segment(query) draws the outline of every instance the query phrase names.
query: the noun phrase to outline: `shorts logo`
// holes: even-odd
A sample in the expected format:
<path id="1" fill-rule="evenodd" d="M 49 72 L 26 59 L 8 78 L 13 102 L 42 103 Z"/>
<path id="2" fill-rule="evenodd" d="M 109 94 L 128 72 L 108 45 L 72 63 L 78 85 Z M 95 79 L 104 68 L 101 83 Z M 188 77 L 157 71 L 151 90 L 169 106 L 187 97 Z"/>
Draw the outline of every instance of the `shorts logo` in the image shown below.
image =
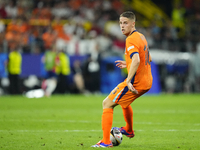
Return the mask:
<path id="1" fill-rule="evenodd" d="M 119 88 L 117 87 L 113 90 L 112 94 L 114 95 L 117 91 Z"/>

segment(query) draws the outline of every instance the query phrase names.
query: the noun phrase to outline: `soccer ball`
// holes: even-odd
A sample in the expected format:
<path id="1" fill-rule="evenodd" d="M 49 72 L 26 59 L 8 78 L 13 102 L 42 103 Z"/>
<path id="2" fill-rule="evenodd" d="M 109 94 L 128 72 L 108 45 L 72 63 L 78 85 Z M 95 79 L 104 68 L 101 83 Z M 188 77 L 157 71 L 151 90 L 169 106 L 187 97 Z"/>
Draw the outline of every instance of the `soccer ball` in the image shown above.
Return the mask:
<path id="1" fill-rule="evenodd" d="M 113 146 L 117 146 L 121 144 L 123 138 L 122 134 L 117 128 L 113 127 L 111 130 L 110 135 L 110 139 L 112 142 Z"/>

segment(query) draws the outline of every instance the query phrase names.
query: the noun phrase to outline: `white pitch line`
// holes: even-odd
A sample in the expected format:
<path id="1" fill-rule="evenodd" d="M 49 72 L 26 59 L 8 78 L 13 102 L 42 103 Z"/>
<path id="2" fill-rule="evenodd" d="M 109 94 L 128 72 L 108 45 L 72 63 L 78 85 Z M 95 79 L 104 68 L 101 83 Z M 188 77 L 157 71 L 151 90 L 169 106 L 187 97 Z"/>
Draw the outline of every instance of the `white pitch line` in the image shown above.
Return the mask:
<path id="1" fill-rule="evenodd" d="M 173 110 L 159 111 L 148 110 L 142 111 L 138 110 L 137 112 L 135 109 L 134 113 L 137 114 L 135 113 L 140 114 L 200 114 L 200 111 L 198 110 L 187 110 L 189 111 L 183 110 Z"/>
<path id="2" fill-rule="evenodd" d="M 200 130 L 200 129 L 194 129 L 184 130 L 170 129 L 168 130 L 154 130 L 152 131 L 161 132 L 184 132 L 182 131 L 191 132 L 199 132 Z"/>
<path id="3" fill-rule="evenodd" d="M 29 133 L 34 132 L 102 132 L 102 130 L 0 130 L 0 132 L 22 132 L 20 133 L 27 132 L 31 132 Z"/>
<path id="4" fill-rule="evenodd" d="M 26 119 L 21 120 L 17 119 L 0 119 L 0 122 L 25 122 L 29 121 L 34 122 L 59 122 L 63 123 L 61 122 L 66 123 L 90 123 L 88 124 L 95 123 L 101 123 L 101 121 L 83 120 L 51 120 L 49 119 L 45 120 L 29 119 L 26 120 Z M 181 126 L 187 125 L 200 126 L 200 123 L 177 123 L 175 122 L 171 123 L 165 122 L 167 123 L 150 122 L 134 122 L 134 124 L 152 125 L 176 125 L 178 126 L 183 125 Z M 119 121 L 113 121 L 113 123 L 123 123 L 125 122 Z"/>

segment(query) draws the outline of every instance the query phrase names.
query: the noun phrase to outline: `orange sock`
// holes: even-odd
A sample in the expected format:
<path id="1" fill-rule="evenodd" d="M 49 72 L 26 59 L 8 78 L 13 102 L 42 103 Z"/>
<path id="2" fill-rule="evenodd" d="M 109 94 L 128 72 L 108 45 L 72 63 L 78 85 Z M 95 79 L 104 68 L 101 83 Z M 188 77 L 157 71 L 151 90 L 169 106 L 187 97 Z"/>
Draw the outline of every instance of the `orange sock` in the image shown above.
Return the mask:
<path id="1" fill-rule="evenodd" d="M 125 129 L 129 132 L 132 132 L 133 130 L 133 111 L 131 106 L 130 105 L 126 108 L 124 108 L 122 107 L 124 118 L 124 119 L 126 123 Z"/>
<path id="2" fill-rule="evenodd" d="M 107 109 L 103 109 L 102 120 L 102 126 L 103 134 L 103 138 L 102 142 L 104 142 L 106 144 L 110 144 L 110 131 L 112 127 L 113 117 L 113 109 L 109 108 L 105 108 Z"/>

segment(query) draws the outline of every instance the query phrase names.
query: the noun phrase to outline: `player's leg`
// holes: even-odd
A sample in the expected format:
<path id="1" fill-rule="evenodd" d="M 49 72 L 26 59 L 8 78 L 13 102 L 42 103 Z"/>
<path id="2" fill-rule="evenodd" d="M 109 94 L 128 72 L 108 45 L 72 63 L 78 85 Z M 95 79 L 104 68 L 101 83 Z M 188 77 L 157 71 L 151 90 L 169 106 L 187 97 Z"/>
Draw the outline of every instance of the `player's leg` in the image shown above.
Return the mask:
<path id="1" fill-rule="evenodd" d="M 117 104 L 113 102 L 108 98 L 108 97 L 104 99 L 103 104 L 102 122 L 103 138 L 103 139 L 95 145 L 91 146 L 94 147 L 112 147 L 112 142 L 110 140 L 110 131 L 112 127 L 113 117 L 113 109 Z"/>
<path id="2" fill-rule="evenodd" d="M 119 128 L 119 129 L 121 132 L 123 134 L 130 138 L 134 137 L 133 124 L 133 111 L 131 105 L 129 105 L 129 106 L 125 108 L 121 106 L 122 107 L 124 119 L 126 123 L 126 126 Z"/>
<path id="3" fill-rule="evenodd" d="M 133 130 L 133 111 L 131 106 L 130 104 L 127 108 L 123 108 L 122 106 L 122 108 L 124 119 L 126 123 L 125 129 L 127 130 L 125 131 L 132 132 Z"/>
<path id="4" fill-rule="evenodd" d="M 103 138 L 103 140 L 102 140 L 105 144 L 109 144 L 110 142 L 110 131 L 112 127 L 113 117 L 113 109 L 117 104 L 113 102 L 112 102 L 108 97 L 104 99 L 103 103 L 103 107 L 102 122 Z"/>
<path id="5" fill-rule="evenodd" d="M 56 87 L 57 83 L 57 79 L 55 78 L 51 78 L 46 80 L 47 86 L 45 91 L 45 95 L 48 97 L 51 96 L 51 95 L 54 91 Z"/>
<path id="6" fill-rule="evenodd" d="M 119 128 L 120 132 L 130 138 L 134 137 L 133 122 L 133 112 L 132 108 L 130 104 L 136 99 L 148 91 L 149 90 L 138 90 L 138 94 L 134 94 L 130 93 L 130 91 L 127 92 L 127 93 L 119 103 L 121 106 L 123 111 L 124 119 L 126 123 L 126 126 Z"/>

